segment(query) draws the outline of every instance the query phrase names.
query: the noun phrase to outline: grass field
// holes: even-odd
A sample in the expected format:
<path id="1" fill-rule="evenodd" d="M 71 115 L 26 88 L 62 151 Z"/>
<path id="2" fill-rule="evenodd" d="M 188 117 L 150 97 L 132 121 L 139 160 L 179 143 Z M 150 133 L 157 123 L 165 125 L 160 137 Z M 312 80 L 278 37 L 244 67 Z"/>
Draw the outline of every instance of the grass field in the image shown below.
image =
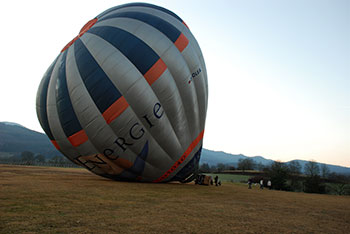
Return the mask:
<path id="1" fill-rule="evenodd" d="M 0 233 L 133 233 L 349 233 L 350 227 L 350 196 L 343 196 L 323 195 L 261 190 L 256 187 L 249 190 L 245 184 L 225 183 L 221 186 L 204 186 L 189 184 L 170 183 L 166 184 L 134 183 L 116 182 L 101 178 L 90 173 L 83 169 L 71 169 L 59 168 L 0 165 Z"/>

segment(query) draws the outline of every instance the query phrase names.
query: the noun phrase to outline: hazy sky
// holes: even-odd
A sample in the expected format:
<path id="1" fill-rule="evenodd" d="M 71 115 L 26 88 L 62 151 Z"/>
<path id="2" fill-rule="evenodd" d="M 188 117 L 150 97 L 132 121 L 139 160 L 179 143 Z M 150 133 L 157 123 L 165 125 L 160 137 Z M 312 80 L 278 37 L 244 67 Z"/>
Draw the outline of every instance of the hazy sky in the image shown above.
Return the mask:
<path id="1" fill-rule="evenodd" d="M 276 160 L 286 161 L 294 159 L 306 159 L 350 167 L 350 1 L 330 0 L 296 0 L 292 1 L 252 0 L 197 0 L 164 0 L 162 1 L 144 1 L 165 7 L 177 14 L 185 21 L 200 44 L 207 65 L 209 86 L 209 103 L 204 144 L 207 149 L 251 156 L 259 155 Z M 0 121 L 16 122 L 36 131 L 43 132 L 37 119 L 35 109 L 36 92 L 41 79 L 45 71 L 66 44 L 77 35 L 82 26 L 104 10 L 130 1 L 62 0 L 58 1 L 13 1 L 2 2 L 0 8 L 2 33 L 0 39 L 1 78 L 0 89 Z"/>

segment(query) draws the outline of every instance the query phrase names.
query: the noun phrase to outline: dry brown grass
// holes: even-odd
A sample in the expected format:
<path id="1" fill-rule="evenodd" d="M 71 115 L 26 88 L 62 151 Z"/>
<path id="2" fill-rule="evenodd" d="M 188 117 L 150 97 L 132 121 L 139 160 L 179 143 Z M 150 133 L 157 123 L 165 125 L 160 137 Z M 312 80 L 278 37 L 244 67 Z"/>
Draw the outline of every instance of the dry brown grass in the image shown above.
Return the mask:
<path id="1" fill-rule="evenodd" d="M 249 191 L 246 185 L 225 183 L 220 187 L 173 183 L 165 184 L 135 183 L 116 182 L 98 177 L 82 169 L 74 169 L 39 167 L 12 166 L 0 165 L 0 233 L 143 233 L 349 233 L 350 227 L 350 197 L 261 190 L 256 187 Z"/>

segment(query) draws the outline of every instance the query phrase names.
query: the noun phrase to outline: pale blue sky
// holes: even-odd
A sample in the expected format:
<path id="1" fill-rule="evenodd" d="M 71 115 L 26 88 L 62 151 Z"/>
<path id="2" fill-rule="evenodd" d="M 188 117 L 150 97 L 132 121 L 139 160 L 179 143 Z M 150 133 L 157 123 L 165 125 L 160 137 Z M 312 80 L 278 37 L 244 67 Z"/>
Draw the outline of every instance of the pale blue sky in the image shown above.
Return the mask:
<path id="1" fill-rule="evenodd" d="M 276 160 L 286 161 L 294 159 L 313 160 L 350 167 L 350 1 L 331 0 L 327 1 L 317 0 L 274 1 L 270 0 L 219 0 L 215 1 L 195 0 L 160 0 L 147 2 L 165 7 L 177 14 L 185 21 L 199 42 L 207 65 L 209 86 L 209 104 L 204 144 L 204 148 L 236 154 L 241 153 L 251 156 L 259 155 Z M 10 121 L 17 122 L 29 128 L 42 132 L 35 113 L 35 95 L 43 74 L 60 51 L 79 31 L 86 22 L 104 10 L 131 1 L 36 1 L 23 1 L 3 2 L 0 11 L 3 17 L 0 43 L 2 71 L 0 91 L 1 108 L 0 121 Z"/>

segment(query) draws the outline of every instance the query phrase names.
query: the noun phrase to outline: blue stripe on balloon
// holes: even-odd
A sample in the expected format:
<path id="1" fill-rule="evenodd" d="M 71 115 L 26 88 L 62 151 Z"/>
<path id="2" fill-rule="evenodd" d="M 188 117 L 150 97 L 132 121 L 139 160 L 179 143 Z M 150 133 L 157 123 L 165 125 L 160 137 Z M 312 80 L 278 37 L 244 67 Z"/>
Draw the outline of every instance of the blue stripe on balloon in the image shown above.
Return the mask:
<path id="1" fill-rule="evenodd" d="M 51 65 L 45 74 L 43 78 L 43 84 L 40 96 L 40 104 L 39 102 L 40 107 L 38 108 L 40 108 L 38 113 L 40 117 L 40 122 L 46 134 L 49 138 L 50 140 L 54 140 L 54 138 L 49 125 L 47 113 L 47 96 L 49 83 L 51 78 L 52 72 L 56 63 L 57 59 L 51 64 Z"/>
<path id="2" fill-rule="evenodd" d="M 136 175 L 141 176 L 142 173 L 144 169 L 146 160 L 148 155 L 148 142 L 147 140 L 143 148 L 139 154 L 138 155 L 132 167 L 128 169 L 128 170 Z"/>
<path id="3" fill-rule="evenodd" d="M 134 163 L 131 168 L 124 170 L 119 176 L 122 178 L 130 180 L 134 180 L 135 179 L 139 176 L 141 176 L 144 170 L 145 164 L 148 154 L 148 142 L 147 140 L 141 151 L 137 156 Z"/>
<path id="4" fill-rule="evenodd" d="M 119 9 L 130 7 L 146 7 L 155 9 L 161 11 L 170 15 L 174 17 L 182 23 L 183 21 L 181 18 L 174 13 L 166 9 L 155 5 L 144 3 L 128 3 L 130 4 L 126 4 L 114 7 L 109 9 L 96 17 L 99 18 L 100 18 L 104 16 L 109 13 Z"/>
<path id="5" fill-rule="evenodd" d="M 99 27 L 94 27 L 89 30 L 89 32 L 98 36 L 102 38 L 111 44 L 124 54 L 135 66 L 143 75 L 158 61 L 159 57 L 150 47 L 141 40 L 135 36 L 130 33 L 118 28 L 107 26 L 103 26 Z"/>
<path id="6" fill-rule="evenodd" d="M 100 111 L 102 113 L 110 106 L 122 96 L 118 89 L 114 85 L 93 57 L 85 46 L 79 38 L 74 45 L 75 57 L 79 72 L 84 83 L 89 93 L 97 107 Z"/>
<path id="7" fill-rule="evenodd" d="M 119 13 L 117 12 L 101 18 L 100 17 L 99 22 L 108 19 L 120 17 L 130 18 L 138 20 L 150 25 L 157 29 L 164 34 L 173 42 L 177 40 L 181 33 L 178 29 L 166 21 L 156 16 L 151 15 L 149 14 L 138 12 L 121 12 Z"/>
<path id="8" fill-rule="evenodd" d="M 201 146 L 200 149 L 196 152 L 191 160 L 170 180 L 172 181 L 184 181 L 196 172 L 200 159 L 202 148 Z"/>
<path id="9" fill-rule="evenodd" d="M 58 75 L 56 89 L 56 102 L 59 119 L 64 132 L 68 137 L 82 130 L 82 128 L 73 108 L 68 91 L 66 75 L 66 62 L 67 50 L 62 53 L 62 58 L 59 65 Z"/>

